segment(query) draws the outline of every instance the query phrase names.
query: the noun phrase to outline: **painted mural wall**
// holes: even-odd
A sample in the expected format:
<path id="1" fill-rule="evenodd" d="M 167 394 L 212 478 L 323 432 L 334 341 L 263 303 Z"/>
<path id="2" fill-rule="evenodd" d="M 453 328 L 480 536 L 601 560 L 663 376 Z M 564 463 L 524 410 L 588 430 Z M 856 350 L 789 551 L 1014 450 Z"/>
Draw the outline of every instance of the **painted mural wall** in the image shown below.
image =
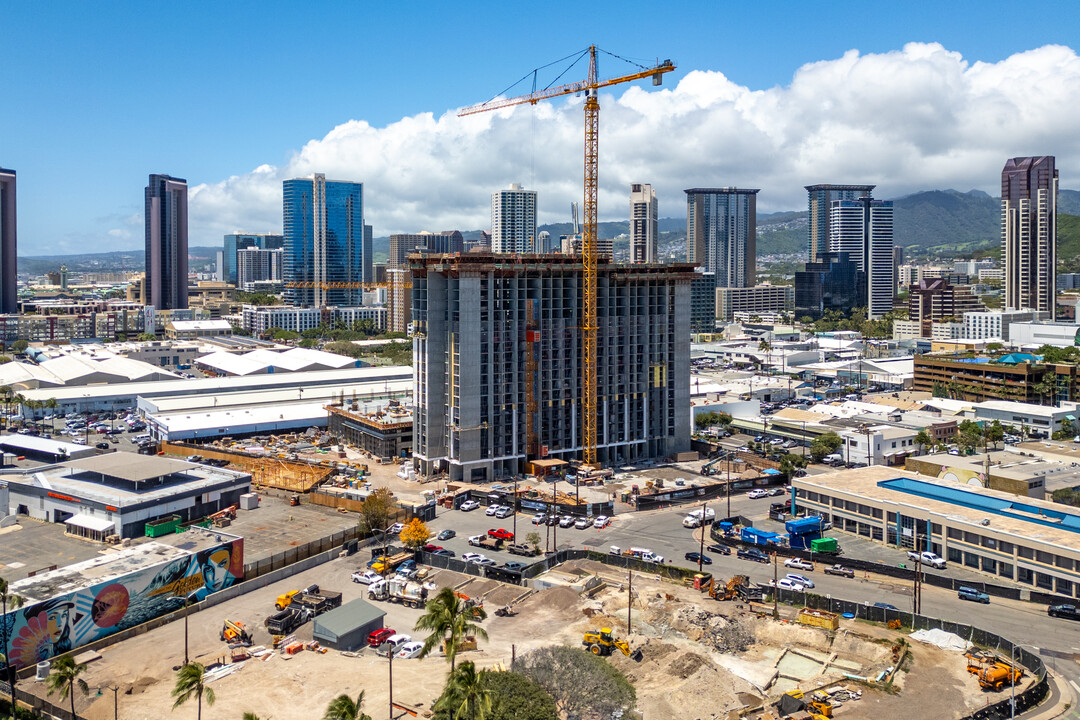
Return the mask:
<path id="1" fill-rule="evenodd" d="M 143 623 L 181 607 L 188 595 L 199 601 L 212 593 L 243 581 L 243 538 L 238 538 L 197 553 L 74 592 L 11 611 L 0 619 L 0 644 L 6 641 L 9 657 L 16 668 L 26 667 L 115 633 Z M 6 665 L 0 647 L 0 669 Z"/>

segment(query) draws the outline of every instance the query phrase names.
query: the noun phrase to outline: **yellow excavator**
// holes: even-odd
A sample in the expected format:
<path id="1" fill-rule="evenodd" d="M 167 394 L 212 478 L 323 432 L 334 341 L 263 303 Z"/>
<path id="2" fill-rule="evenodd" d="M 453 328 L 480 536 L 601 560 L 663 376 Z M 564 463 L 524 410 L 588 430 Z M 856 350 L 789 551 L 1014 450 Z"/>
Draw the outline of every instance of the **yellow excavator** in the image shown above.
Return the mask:
<path id="1" fill-rule="evenodd" d="M 639 649 L 631 651 L 629 644 L 624 640 L 616 639 L 611 628 L 602 628 L 598 631 L 592 631 L 584 633 L 582 643 L 588 651 L 595 655 L 602 656 L 610 656 L 616 648 L 632 660 L 636 662 L 641 662 L 643 658 L 643 652 Z"/>

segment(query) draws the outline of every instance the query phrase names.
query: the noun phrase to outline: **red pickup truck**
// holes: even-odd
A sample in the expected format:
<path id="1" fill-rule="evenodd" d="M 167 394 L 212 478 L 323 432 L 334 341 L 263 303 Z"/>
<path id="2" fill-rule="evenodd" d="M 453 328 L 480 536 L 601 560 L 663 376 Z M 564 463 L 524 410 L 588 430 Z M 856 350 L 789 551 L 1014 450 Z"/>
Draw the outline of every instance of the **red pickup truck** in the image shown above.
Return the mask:
<path id="1" fill-rule="evenodd" d="M 488 537 L 499 540 L 508 541 L 514 541 L 514 533 L 505 529 L 489 529 L 488 533 Z"/>

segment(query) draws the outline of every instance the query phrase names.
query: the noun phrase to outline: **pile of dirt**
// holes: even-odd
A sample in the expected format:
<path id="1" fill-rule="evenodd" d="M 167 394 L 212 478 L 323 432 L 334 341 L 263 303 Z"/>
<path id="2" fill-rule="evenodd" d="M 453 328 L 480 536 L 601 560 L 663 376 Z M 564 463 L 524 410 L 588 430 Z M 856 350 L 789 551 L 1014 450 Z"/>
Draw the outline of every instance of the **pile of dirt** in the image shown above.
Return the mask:
<path id="1" fill-rule="evenodd" d="M 709 664 L 709 660 L 701 655 L 693 652 L 687 652 L 676 658 L 667 665 L 667 672 L 672 675 L 681 679 L 687 679 L 701 668 Z"/>
<path id="2" fill-rule="evenodd" d="M 527 598 L 523 605 L 530 607 L 540 608 L 563 615 L 572 615 L 577 613 L 581 600 L 579 593 L 570 587 L 563 586 L 546 589 Z"/>

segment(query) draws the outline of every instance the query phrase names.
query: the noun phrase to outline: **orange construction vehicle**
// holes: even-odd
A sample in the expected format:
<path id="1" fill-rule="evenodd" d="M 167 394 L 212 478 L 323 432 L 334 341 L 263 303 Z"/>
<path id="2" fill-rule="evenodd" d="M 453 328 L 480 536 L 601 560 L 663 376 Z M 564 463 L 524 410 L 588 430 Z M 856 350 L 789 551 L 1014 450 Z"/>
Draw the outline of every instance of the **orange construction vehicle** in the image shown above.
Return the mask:
<path id="1" fill-rule="evenodd" d="M 991 653 L 977 650 L 971 650 L 965 653 L 968 672 L 977 676 L 981 688 L 988 690 L 1000 691 L 1006 687 L 1015 685 L 1023 676 L 1023 670 L 1009 662 Z"/>

